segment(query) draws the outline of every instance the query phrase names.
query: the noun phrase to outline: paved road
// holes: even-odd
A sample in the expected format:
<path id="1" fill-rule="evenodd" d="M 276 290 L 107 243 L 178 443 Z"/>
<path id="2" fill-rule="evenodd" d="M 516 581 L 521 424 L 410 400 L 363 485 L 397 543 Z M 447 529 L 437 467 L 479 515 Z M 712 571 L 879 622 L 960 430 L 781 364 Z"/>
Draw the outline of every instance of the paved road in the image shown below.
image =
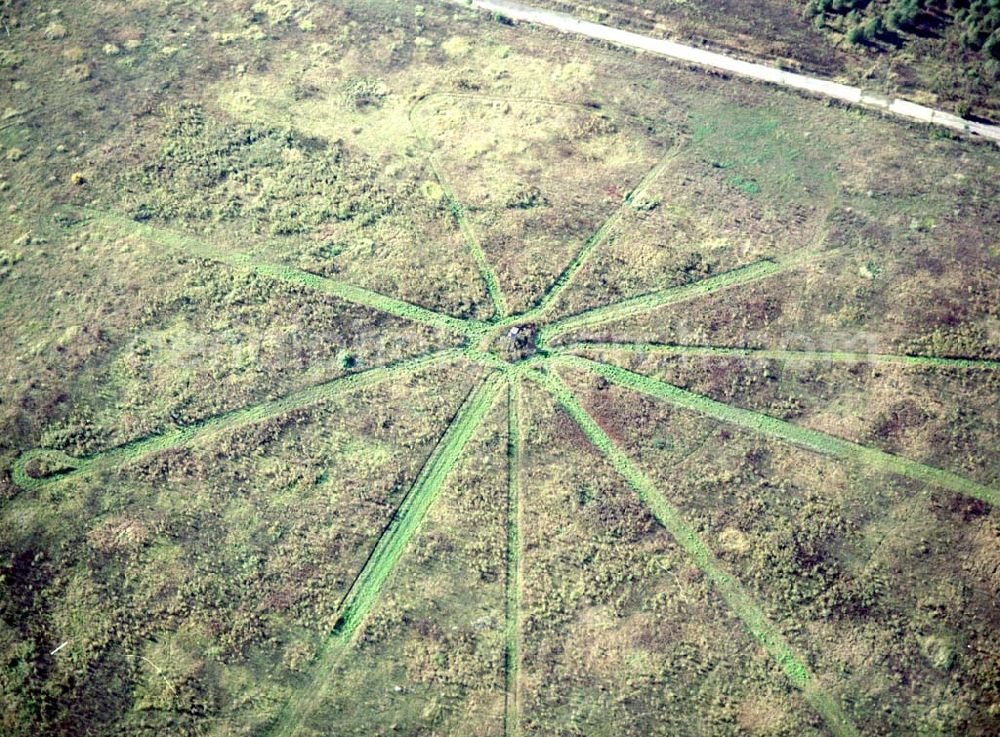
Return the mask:
<path id="1" fill-rule="evenodd" d="M 453 3 L 497 13 L 512 19 L 551 27 L 561 31 L 585 36 L 675 59 L 829 97 L 853 104 L 879 109 L 907 119 L 928 123 L 979 136 L 1000 143 L 1000 126 L 968 121 L 950 113 L 930 108 L 900 99 L 892 99 L 878 93 L 859 88 L 745 61 L 718 53 L 578 19 L 568 14 L 538 8 L 508 0 L 448 0 Z"/>

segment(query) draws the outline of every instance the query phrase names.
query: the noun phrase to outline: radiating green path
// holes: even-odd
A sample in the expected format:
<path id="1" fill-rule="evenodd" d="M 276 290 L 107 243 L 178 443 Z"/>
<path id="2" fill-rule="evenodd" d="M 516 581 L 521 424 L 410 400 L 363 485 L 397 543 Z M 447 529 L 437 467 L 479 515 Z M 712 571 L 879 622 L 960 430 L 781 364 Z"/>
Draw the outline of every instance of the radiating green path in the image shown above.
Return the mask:
<path id="1" fill-rule="evenodd" d="M 494 308 L 494 320 L 506 316 L 508 309 L 495 272 L 487 259 L 478 235 L 466 216 L 464 208 L 454 193 L 434 155 L 429 141 L 415 119 L 415 113 L 429 97 L 420 99 L 410 110 L 409 115 L 410 124 L 427 153 L 427 158 L 435 177 L 442 189 L 450 210 L 465 239 L 485 285 Z"/>
<path id="2" fill-rule="evenodd" d="M 336 663 L 359 626 L 375 604 L 381 590 L 441 489 L 442 485 L 469 441 L 496 400 L 504 384 L 504 374 L 495 371 L 468 396 L 423 467 L 376 543 L 367 560 L 340 603 L 338 619 L 312 670 L 309 684 L 296 690 L 282 711 L 269 734 L 273 737 L 292 737 L 315 707 L 322 701 L 326 689 L 332 686 L 330 678 Z"/>
<path id="3" fill-rule="evenodd" d="M 508 470 L 506 579 L 505 638 L 505 737 L 515 737 L 520 734 L 519 714 L 520 700 L 519 678 L 520 652 L 521 529 L 520 476 L 522 432 L 520 422 L 520 378 L 511 375 L 508 380 Z"/>
<path id="4" fill-rule="evenodd" d="M 1000 491 L 954 473 L 926 465 L 815 430 L 803 427 L 754 411 L 738 408 L 619 367 L 574 356 L 559 356 L 552 359 L 552 363 L 572 366 L 590 371 L 624 387 L 662 399 L 682 407 L 765 435 L 783 440 L 815 452 L 861 463 L 869 467 L 894 473 L 994 504 L 1000 502 Z"/>
<path id="5" fill-rule="evenodd" d="M 368 560 L 343 600 L 340 616 L 334 630 L 349 637 L 370 610 L 383 584 L 419 525 L 466 444 L 484 416 L 496 400 L 503 382 L 502 374 L 494 373 L 470 395 L 423 468 L 373 550 Z"/>
<path id="6" fill-rule="evenodd" d="M 622 203 L 599 227 L 587 240 L 541 298 L 537 305 L 516 318 L 521 321 L 537 320 L 549 310 L 557 298 L 572 281 L 593 251 L 607 239 L 609 233 L 621 219 L 629 207 L 647 190 L 650 185 L 678 154 L 681 148 L 675 144 L 645 175 L 624 199 Z"/>
<path id="7" fill-rule="evenodd" d="M 668 305 L 707 295 L 719 290 L 760 280 L 783 272 L 814 259 L 833 255 L 836 251 L 817 251 L 804 249 L 780 258 L 762 260 L 688 284 L 658 290 L 609 305 L 597 307 L 556 320 L 541 329 L 538 339 L 539 345 L 544 345 L 560 335 L 583 328 L 592 327 L 647 312 Z"/>
<path id="8" fill-rule="evenodd" d="M 533 308 L 517 315 L 507 317 L 507 308 L 495 275 L 486 258 L 479 239 L 466 217 L 462 206 L 444 177 L 433 154 L 428 154 L 431 166 L 440 185 L 444 191 L 452 212 L 468 242 L 494 304 L 496 312 L 493 319 L 503 325 L 539 318 L 551 305 L 580 269 L 592 251 L 605 240 L 611 230 L 628 209 L 679 152 L 680 148 L 676 145 L 647 172 L 614 212 L 609 216 L 587 240 Z M 463 95 L 452 93 L 434 93 L 420 99 L 410 110 L 411 125 L 424 146 L 430 151 L 429 140 L 415 120 L 417 110 L 429 100 L 438 97 L 452 97 L 461 99 L 510 102 L 510 98 L 498 98 L 482 95 Z M 587 109 L 585 105 L 537 98 L 519 98 L 517 100 L 536 104 Z"/>
<path id="9" fill-rule="evenodd" d="M 620 342 L 581 341 L 554 348 L 553 353 L 569 353 L 585 351 L 616 351 L 645 354 L 662 354 L 686 356 L 728 356 L 810 362 L 884 363 L 923 367 L 958 368 L 1000 370 L 1000 360 L 979 359 L 837 351 L 812 351 L 719 347 L 712 346 L 630 342 Z"/>
<path id="10" fill-rule="evenodd" d="M 801 658 L 794 652 L 781 633 L 733 576 L 727 572 L 711 550 L 649 479 L 613 441 L 582 406 L 566 385 L 552 374 L 533 372 L 528 375 L 546 388 L 572 417 L 592 444 L 607 457 L 617 472 L 622 475 L 657 520 L 689 555 L 713 584 L 733 611 L 743 622 L 750 633 L 776 661 L 791 683 L 802 691 L 805 697 L 823 718 L 836 737 L 859 737 L 859 732 L 834 699 L 823 691 L 818 681 Z"/>
<path id="11" fill-rule="evenodd" d="M 66 208 L 71 211 L 118 231 L 123 235 L 137 235 L 188 254 L 227 264 L 288 283 L 302 286 L 405 319 L 470 336 L 479 336 L 485 328 L 482 323 L 474 320 L 463 320 L 360 287 L 284 265 L 259 261 L 246 254 L 228 252 L 198 239 L 169 230 L 134 221 L 116 214 L 84 208 Z"/>
<path id="12" fill-rule="evenodd" d="M 397 362 L 387 366 L 370 369 L 292 392 L 280 398 L 217 415 L 193 424 L 148 437 L 80 458 L 73 458 L 60 451 L 41 449 L 30 450 L 21 455 L 12 466 L 12 481 L 22 489 L 33 489 L 98 471 L 115 467 L 143 456 L 173 448 L 189 446 L 219 433 L 266 420 L 300 408 L 315 404 L 345 392 L 375 385 L 393 379 L 400 379 L 419 371 L 461 359 L 463 353 L 456 348 Z M 25 472 L 25 464 L 30 460 L 47 458 L 71 470 L 44 478 L 32 478 Z"/>
<path id="13" fill-rule="evenodd" d="M 463 450 L 499 395 L 504 383 L 504 374 L 495 371 L 467 397 L 386 526 L 361 570 L 340 603 L 339 614 L 333 630 L 317 659 L 310 676 L 310 683 L 296 690 L 283 709 L 269 735 L 273 737 L 293 737 L 310 713 L 322 700 L 337 661 L 358 628 L 373 607 L 383 586 L 419 527 Z"/>

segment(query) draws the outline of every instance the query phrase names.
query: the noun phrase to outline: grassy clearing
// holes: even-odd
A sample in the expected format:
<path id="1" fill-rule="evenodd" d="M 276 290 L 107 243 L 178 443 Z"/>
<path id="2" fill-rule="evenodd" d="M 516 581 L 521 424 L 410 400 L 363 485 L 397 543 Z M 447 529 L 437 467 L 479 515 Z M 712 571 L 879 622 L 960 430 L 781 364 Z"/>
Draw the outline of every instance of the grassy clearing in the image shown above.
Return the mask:
<path id="1" fill-rule="evenodd" d="M 988 669 L 976 665 L 989 631 L 978 621 L 980 612 L 992 610 L 992 585 L 985 576 L 982 544 L 994 539 L 990 505 L 894 474 L 875 474 L 865 468 L 644 396 L 594 374 L 567 368 L 558 372 L 600 425 L 648 476 L 698 533 L 817 673 L 836 675 L 836 683 L 827 682 L 863 734 L 947 734 L 976 733 L 956 726 L 963 721 L 986 723 L 990 718 L 985 711 L 991 689 L 983 679 L 970 687 L 969 705 L 955 705 L 948 684 L 958 671 L 980 679 Z M 927 658 L 921 644 L 930 632 L 942 639 L 953 660 L 946 671 Z M 709 440 L 699 448 L 698 439 L 707 431 Z M 881 703 L 893 703 L 893 709 L 872 708 Z M 971 645 L 948 650 L 958 641 Z"/>
<path id="2" fill-rule="evenodd" d="M 380 594 L 377 602 L 328 678 L 319 703 L 304 722 L 298 735 L 329 734 L 341 737 L 365 737 L 386 732 L 386 726 L 394 723 L 398 734 L 415 734 L 431 725 L 438 733 L 502 737 L 504 713 L 504 648 L 506 506 L 502 501 L 507 495 L 507 390 L 503 392 L 479 425 Z"/>
<path id="3" fill-rule="evenodd" d="M 562 356 L 552 359 L 556 364 L 561 363 L 589 370 L 609 380 L 637 391 L 669 401 L 679 406 L 770 436 L 779 438 L 816 452 L 858 462 L 876 469 L 902 475 L 994 504 L 1000 501 L 1000 492 L 961 476 L 829 435 L 825 433 L 797 426 L 785 421 L 753 411 L 737 408 L 621 368 L 577 357 Z"/>
<path id="4" fill-rule="evenodd" d="M 830 153 L 810 140 L 788 111 L 750 101 L 739 106 L 723 105 L 706 116 L 699 105 L 689 105 L 685 144 L 674 161 L 593 258 L 562 301 L 560 314 L 572 314 L 736 268 L 755 261 L 782 256 L 811 242 L 818 248 L 828 229 L 828 219 L 837 202 L 838 183 L 833 175 Z M 710 135 L 709 126 L 718 126 L 718 133 Z M 748 221 L 758 225 L 748 229 Z"/>
<path id="5" fill-rule="evenodd" d="M 539 344 L 545 344 L 566 333 L 645 313 L 667 305 L 674 304 L 710 294 L 720 290 L 765 279 L 827 254 L 806 250 L 776 260 L 764 260 L 726 272 L 686 285 L 659 290 L 614 304 L 593 308 L 577 314 L 561 318 L 543 327 L 539 335 Z"/>
<path id="6" fill-rule="evenodd" d="M 126 708 L 110 732 L 119 734 L 192 733 L 205 712 L 185 716 L 185 703 L 204 704 L 211 693 L 228 721 L 262 735 L 312 660 L 335 619 L 337 604 L 438 438 L 480 372 L 457 357 L 457 362 L 333 396 L 316 405 L 209 437 L 193 446 L 153 454 L 113 469 L 24 493 L 3 506 L 0 537 L 17 552 L 78 541 L 80 558 L 69 573 L 92 589 L 109 575 L 121 582 L 104 599 L 65 597 L 50 622 L 38 624 L 33 636 L 40 644 L 62 632 L 45 654 L 66 639 L 74 640 L 55 661 L 51 679 L 76 679 L 84 666 L 110 694 L 120 689 L 121 678 L 134 678 L 137 709 Z M 201 633 L 191 655 L 196 665 L 188 671 L 161 647 L 172 633 Z M 110 678 L 124 652 L 145 653 L 171 676 L 178 692 L 164 691 L 163 680 L 137 662 Z M 67 696 L 67 701 L 105 703 L 93 684 L 81 684 L 81 698 Z M 265 625 L 270 633 L 266 644 L 258 639 Z M 172 613 L 178 602 L 185 610 L 181 618 Z M 496 550 L 503 528 L 498 523 Z M 147 651 L 158 646 L 160 657 Z"/>
<path id="7" fill-rule="evenodd" d="M 352 637 L 330 637 L 346 593 L 464 399 L 491 369 L 503 391 L 549 359 L 527 346 L 518 364 L 499 348 L 504 323 L 546 301 L 545 321 L 686 284 L 813 245 L 850 254 L 843 279 L 827 268 L 792 271 L 558 338 L 802 349 L 793 368 L 726 354 L 692 361 L 606 353 L 602 357 L 728 403 L 774 416 L 781 384 L 797 381 L 786 419 L 963 474 L 967 458 L 991 456 L 989 398 L 998 372 L 951 367 L 823 366 L 813 356 L 864 349 L 830 328 L 889 328 L 878 354 L 997 358 L 995 313 L 996 153 L 795 96 L 519 26 L 513 29 L 444 3 L 239 1 L 212 15 L 190 0 L 154 11 L 140 4 L 5 4 L 6 43 L 19 58 L 0 83 L 19 113 L 0 136 L 0 190 L 11 235 L 0 257 L 0 329 L 7 351 L 0 391 L 0 465 L 7 469 L 27 447 L 53 448 L 29 465 L 46 486 L 25 494 L 0 473 L 0 642 L 0 734 L 265 734 L 291 695 L 306 713 L 297 735 L 588 735 L 828 736 L 831 732 L 770 656 L 727 609 L 716 588 L 543 388 L 522 383 L 519 412 L 497 398 L 469 442 Z M 634 392 L 575 369 L 572 390 L 599 427 L 679 512 L 816 673 L 866 734 L 974 735 L 994 720 L 996 666 L 989 656 L 997 543 L 990 505 L 886 472 L 874 478 L 869 468 Z M 451 364 L 335 397 L 98 473 L 76 472 L 94 452 L 156 437 L 359 370 L 463 341 Z M 171 237 L 95 213 L 89 225 L 62 227 L 64 202 L 136 218 Z M 684 146 L 638 197 L 633 188 L 678 140 Z M 913 515 L 904 527 L 878 514 L 884 504 Z M 452 191 L 448 197 L 424 154 L 428 148 Z M 677 314 L 692 333 L 664 333 Z M 498 286 L 491 296 L 482 281 L 487 266 Z M 830 340 L 798 340 L 809 329 Z"/>
<path id="8" fill-rule="evenodd" d="M 118 215 L 87 209 L 73 209 L 83 217 L 94 219 L 103 224 L 115 228 L 125 236 L 133 235 L 149 239 L 191 255 L 224 263 L 288 283 L 297 285 L 335 296 L 350 302 L 382 311 L 405 319 L 471 336 L 480 334 L 482 329 L 477 321 L 459 319 L 353 285 L 307 272 L 285 265 L 261 262 L 241 253 L 229 253 L 194 238 L 172 231 L 136 222 Z"/>
<path id="9" fill-rule="evenodd" d="M 994 488 L 1000 480 L 996 457 L 986 450 L 992 447 L 998 429 L 993 397 L 1000 383 L 1000 371 L 989 361 L 976 359 L 910 360 L 905 354 L 898 359 L 857 343 L 847 349 L 860 355 L 839 356 L 836 343 L 851 344 L 850 336 L 832 334 L 826 342 L 833 355 L 807 347 L 786 358 L 777 355 L 743 354 L 741 348 L 704 352 L 705 343 L 695 342 L 696 352 L 595 349 L 581 346 L 572 353 L 621 367 L 729 405 L 753 411 L 934 467 L 950 471 Z M 843 463 L 844 471 L 864 472 L 862 467 Z M 750 342 L 768 344 L 755 336 Z"/>
<path id="10" fill-rule="evenodd" d="M 588 341 L 581 341 L 562 346 L 552 352 L 559 353 L 570 353 L 582 351 L 607 351 L 685 356 L 726 356 L 810 362 L 881 363 L 952 368 L 995 370 L 1000 369 L 1000 360 L 947 358 L 934 356 L 904 355 L 839 351 L 820 351 L 741 348 L 653 343 L 643 343 Z"/>
<path id="11" fill-rule="evenodd" d="M 948 166 L 936 156 L 922 155 L 918 163 L 907 161 L 899 150 L 888 150 L 865 167 L 851 167 L 844 173 L 841 191 L 830 210 L 828 244 L 840 249 L 839 255 L 814 271 L 762 282 L 705 300 L 693 311 L 686 305 L 658 312 L 649 319 L 605 326 L 594 338 L 619 341 L 709 344 L 720 346 L 778 346 L 796 349 L 855 350 L 851 337 L 864 340 L 866 349 L 878 353 L 997 359 L 1000 355 L 995 330 L 996 250 L 971 212 L 995 220 L 997 208 L 996 164 L 986 164 L 983 174 L 975 168 Z M 860 147 L 859 158 L 877 148 Z M 985 171 L 993 171 L 994 182 L 987 181 Z M 892 172 L 891 176 L 878 176 L 877 171 Z"/>
<path id="12" fill-rule="evenodd" d="M 256 254 L 265 260 L 276 260 L 454 315 L 486 318 L 494 311 L 464 234 L 455 220 L 427 158 L 422 155 L 408 116 L 414 96 L 397 94 L 411 84 L 384 72 L 362 74 L 326 44 L 313 44 L 299 56 L 285 59 L 263 71 L 218 86 L 217 104 L 235 120 L 226 124 L 210 118 L 207 133 L 219 128 L 241 135 L 244 126 L 232 122 L 255 121 L 251 130 L 291 134 L 292 144 L 260 165 L 245 162 L 244 144 L 226 151 L 223 161 L 229 170 L 220 183 L 223 201 L 236 196 L 224 213 L 240 231 L 291 233 L 290 237 L 269 239 Z M 204 147 L 203 134 L 184 136 L 182 149 Z M 132 198 L 144 202 L 149 188 L 138 188 Z M 280 173 L 285 167 L 301 175 L 288 181 Z M 168 169 L 177 166 L 173 156 L 159 156 Z M 243 192 L 226 185 L 234 179 L 240 180 Z M 316 159 L 333 159 L 316 169 Z M 409 278 L 414 272 L 423 275 L 419 283 Z M 274 158 L 281 162 L 273 174 Z M 206 224 L 216 228 L 217 217 Z M 188 198 L 198 199 L 188 187 Z M 164 168 L 153 164 L 143 170 Z"/>
<path id="13" fill-rule="evenodd" d="M 346 596 L 341 606 L 341 613 L 334 631 L 341 636 L 350 637 L 372 607 L 381 588 L 427 511 L 472 434 L 499 394 L 502 376 L 495 373 L 467 399 L 396 512 Z"/>
<path id="14" fill-rule="evenodd" d="M 693 132 L 692 147 L 705 155 L 717 178 L 749 198 L 765 197 L 770 207 L 778 207 L 801 201 L 804 193 L 818 200 L 827 199 L 836 189 L 834 174 L 829 168 L 830 153 L 807 139 L 799 126 L 794 125 L 785 112 L 778 108 L 756 107 L 749 111 L 741 105 L 736 106 L 726 103 L 692 113 Z"/>
<path id="15" fill-rule="evenodd" d="M 67 480 L 98 471 L 118 466 L 138 458 L 173 448 L 188 446 L 220 433 L 267 420 L 299 408 L 315 404 L 342 393 L 411 375 L 418 371 L 458 360 L 462 354 L 457 348 L 403 361 L 388 366 L 371 369 L 342 377 L 294 392 L 278 399 L 215 416 L 198 423 L 161 434 L 152 436 L 82 458 L 73 458 L 59 451 L 37 449 L 25 452 L 15 462 L 11 470 L 13 482 L 23 489 L 36 489 L 54 482 Z M 33 460 L 54 470 L 49 476 L 33 477 L 27 467 Z"/>
<path id="16" fill-rule="evenodd" d="M 582 328 L 598 325 L 649 311 L 668 304 L 689 300 L 722 289 L 772 276 L 781 270 L 776 262 L 768 260 L 756 263 L 698 281 L 693 284 L 661 290 L 613 304 L 594 308 L 578 314 L 561 318 L 543 327 L 540 333 L 540 342 L 547 343 L 563 334 Z"/>
<path id="17" fill-rule="evenodd" d="M 344 649 L 375 604 L 382 588 L 398 562 L 472 435 L 497 398 L 502 387 L 502 375 L 495 373 L 469 395 L 382 533 L 364 566 L 352 584 L 340 605 L 340 613 L 329 638 L 316 662 L 310 679 L 314 687 L 297 689 L 269 733 L 274 737 L 290 737 L 296 733 L 311 711 L 321 700 L 330 675 Z"/>
<path id="18" fill-rule="evenodd" d="M 529 376 L 544 386 L 573 418 L 591 443 L 606 456 L 618 473 L 622 475 L 647 507 L 712 582 L 752 635 L 775 660 L 791 683 L 800 690 L 826 722 L 831 731 L 839 737 L 848 737 L 860 734 L 838 704 L 823 691 L 815 676 L 737 581 L 725 569 L 709 548 L 653 484 L 599 426 L 567 387 L 557 378 L 547 373 L 535 372 Z"/>
<path id="19" fill-rule="evenodd" d="M 591 737 L 640 737 L 688 733 L 695 714 L 701 733 L 729 737 L 750 734 L 830 735 L 808 702 L 788 683 L 768 653 L 759 646 L 714 587 L 620 475 L 544 388 L 529 380 L 523 384 L 525 445 L 522 494 L 526 524 L 524 531 L 522 730 L 525 735 L 549 735 L 553 724 L 563 725 L 566 731 Z M 768 702 L 770 728 L 757 732 L 741 722 L 740 713 L 761 700 Z M 639 435 L 659 434 L 659 428 L 636 424 Z M 634 458 L 634 445 L 622 446 Z"/>

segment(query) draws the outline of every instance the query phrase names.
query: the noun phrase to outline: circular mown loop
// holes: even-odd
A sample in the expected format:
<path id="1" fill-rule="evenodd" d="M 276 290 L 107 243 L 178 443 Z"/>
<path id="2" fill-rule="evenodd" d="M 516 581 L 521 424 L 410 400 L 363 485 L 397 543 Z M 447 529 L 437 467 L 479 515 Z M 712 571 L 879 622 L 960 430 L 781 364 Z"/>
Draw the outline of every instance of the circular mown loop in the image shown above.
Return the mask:
<path id="1" fill-rule="evenodd" d="M 36 488 L 45 482 L 79 468 L 84 461 L 73 457 L 62 451 L 53 449 L 38 448 L 24 452 L 13 464 L 11 470 L 12 481 L 19 487 L 26 489 Z"/>

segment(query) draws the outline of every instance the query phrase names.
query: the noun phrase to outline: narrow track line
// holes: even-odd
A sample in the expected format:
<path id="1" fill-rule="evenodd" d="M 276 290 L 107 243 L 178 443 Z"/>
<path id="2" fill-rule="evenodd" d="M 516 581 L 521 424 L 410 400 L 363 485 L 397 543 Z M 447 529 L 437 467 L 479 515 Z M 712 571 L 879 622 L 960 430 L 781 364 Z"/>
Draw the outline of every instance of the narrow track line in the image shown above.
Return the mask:
<path id="1" fill-rule="evenodd" d="M 427 159 L 433 172 L 447 199 L 450 210 L 464 237 L 486 287 L 494 308 L 493 320 L 498 320 L 507 315 L 508 310 L 505 298 L 494 270 L 485 255 L 480 239 L 466 216 L 464 207 L 456 197 L 439 164 L 432 150 L 429 140 L 415 120 L 415 113 L 427 97 L 417 101 L 410 110 L 408 116 L 411 127 L 427 153 Z"/>
<path id="2" fill-rule="evenodd" d="M 539 345 L 545 345 L 554 338 L 580 328 L 591 327 L 631 316 L 648 312 L 667 305 L 685 301 L 710 294 L 719 290 L 749 283 L 773 276 L 814 259 L 833 255 L 836 250 L 818 252 L 810 249 L 804 249 L 783 257 L 762 260 L 688 284 L 658 290 L 608 305 L 600 306 L 558 319 L 542 328 L 538 339 Z"/>
<path id="3" fill-rule="evenodd" d="M 593 113 L 600 112 L 603 108 L 591 106 L 587 104 L 541 97 L 525 96 L 511 96 L 493 95 L 481 93 L 463 93 L 448 91 L 434 91 L 421 96 L 414 104 L 411 109 L 411 113 L 431 100 L 439 97 L 482 102 L 505 103 L 526 103 L 546 105 L 586 111 Z M 638 116 L 622 111 L 616 111 L 627 117 L 637 118 Z"/>
<path id="4" fill-rule="evenodd" d="M 798 689 L 821 716 L 836 737 L 859 737 L 859 732 L 837 702 L 824 691 L 817 678 L 742 586 L 724 567 L 708 546 L 684 520 L 677 508 L 673 506 L 651 481 L 614 442 L 585 409 L 566 385 L 552 374 L 533 372 L 528 375 L 548 390 L 577 423 L 592 445 L 608 459 L 616 471 L 624 478 L 657 520 L 688 554 L 713 584 L 731 609 L 743 622 L 750 634 L 775 660 L 791 683 Z"/>
<path id="5" fill-rule="evenodd" d="M 619 367 L 575 356 L 557 356 L 551 362 L 587 370 L 629 389 L 671 402 L 676 405 L 702 414 L 768 436 L 777 438 L 814 452 L 842 459 L 855 461 L 872 468 L 904 476 L 993 504 L 1000 502 L 1000 491 L 949 471 L 933 467 L 815 430 L 803 427 L 760 413 L 735 407 Z"/>
<path id="6" fill-rule="evenodd" d="M 8 118 L 5 119 L 0 125 L 0 132 L 4 131 L 19 124 L 25 124 L 25 121 L 20 119 L 25 116 L 29 115 L 41 109 L 41 106 L 36 106 L 22 110 L 18 110 Z"/>
<path id="7" fill-rule="evenodd" d="M 479 364 L 485 367 L 494 369 L 509 373 L 514 367 L 510 363 L 487 351 L 481 350 L 474 346 L 466 346 L 463 350 L 463 354 L 471 361 Z"/>
<path id="8" fill-rule="evenodd" d="M 505 631 L 505 702 L 504 731 L 505 737 L 518 737 L 520 733 L 520 707 L 521 701 L 519 673 L 521 660 L 520 635 L 520 604 L 522 573 L 521 530 L 523 519 L 520 497 L 520 476 L 522 445 L 522 434 L 520 420 L 521 387 L 519 377 L 508 378 L 508 445 L 507 548 Z"/>
<path id="9" fill-rule="evenodd" d="M 743 348 L 632 342 L 578 341 L 552 350 L 556 354 L 586 351 L 613 351 L 690 356 L 730 356 L 812 362 L 880 363 L 949 368 L 962 368 L 996 370 L 1000 368 L 1000 361 L 988 359 L 953 358 L 932 356 L 833 351 L 817 351 Z"/>
<path id="10" fill-rule="evenodd" d="M 498 397 L 504 381 L 503 375 L 495 372 L 469 394 L 437 444 L 377 541 L 365 563 L 341 601 L 337 620 L 314 665 L 307 685 L 297 690 L 288 701 L 269 732 L 269 737 L 292 737 L 324 697 L 334 668 L 362 622 L 374 606 L 386 581 L 396 566 L 438 495 L 444 482 L 474 433 Z"/>
<path id="11" fill-rule="evenodd" d="M 363 371 L 292 392 L 280 398 L 216 415 L 194 424 L 157 434 L 80 458 L 74 458 L 60 451 L 45 449 L 26 450 L 13 464 L 11 474 L 14 484 L 25 490 L 35 489 L 118 466 L 134 459 L 173 448 L 191 446 L 202 440 L 225 431 L 260 422 L 350 391 L 405 377 L 418 371 L 461 359 L 463 355 L 461 349 L 455 348 Z M 26 473 L 26 465 L 30 460 L 48 458 L 70 470 L 41 478 L 33 478 Z"/>
<path id="12" fill-rule="evenodd" d="M 409 320 L 473 337 L 479 336 L 484 330 L 483 324 L 477 321 L 460 319 L 357 286 L 285 265 L 258 261 L 246 254 L 227 252 L 195 238 L 166 229 L 140 223 L 119 215 L 87 208 L 66 208 L 66 211 L 73 212 L 113 228 L 126 235 L 137 235 L 192 255 L 227 264 L 288 283 L 306 287 L 357 304 Z"/>

